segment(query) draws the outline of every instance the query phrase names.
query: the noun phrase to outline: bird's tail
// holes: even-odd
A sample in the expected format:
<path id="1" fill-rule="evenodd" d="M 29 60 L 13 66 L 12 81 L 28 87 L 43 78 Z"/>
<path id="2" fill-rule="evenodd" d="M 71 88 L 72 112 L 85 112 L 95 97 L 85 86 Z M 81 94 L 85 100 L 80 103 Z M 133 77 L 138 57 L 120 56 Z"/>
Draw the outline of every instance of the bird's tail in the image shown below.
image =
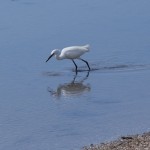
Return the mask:
<path id="1" fill-rule="evenodd" d="M 90 45 L 89 44 L 82 46 L 87 49 L 89 52 L 90 48 Z"/>

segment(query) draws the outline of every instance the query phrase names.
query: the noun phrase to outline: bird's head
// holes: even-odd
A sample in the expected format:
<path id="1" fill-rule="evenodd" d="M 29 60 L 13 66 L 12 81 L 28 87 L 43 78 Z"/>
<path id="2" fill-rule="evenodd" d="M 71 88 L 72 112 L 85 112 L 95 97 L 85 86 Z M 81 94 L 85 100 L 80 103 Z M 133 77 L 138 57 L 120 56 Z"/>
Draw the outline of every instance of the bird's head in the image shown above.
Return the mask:
<path id="1" fill-rule="evenodd" d="M 55 55 L 56 56 L 60 54 L 60 53 L 59 49 L 55 49 L 53 50 L 52 50 L 51 54 L 46 61 L 47 62 L 51 57 Z"/>
<path id="2" fill-rule="evenodd" d="M 58 55 L 60 53 L 59 49 L 54 49 L 53 51 L 52 49 L 51 55 Z"/>

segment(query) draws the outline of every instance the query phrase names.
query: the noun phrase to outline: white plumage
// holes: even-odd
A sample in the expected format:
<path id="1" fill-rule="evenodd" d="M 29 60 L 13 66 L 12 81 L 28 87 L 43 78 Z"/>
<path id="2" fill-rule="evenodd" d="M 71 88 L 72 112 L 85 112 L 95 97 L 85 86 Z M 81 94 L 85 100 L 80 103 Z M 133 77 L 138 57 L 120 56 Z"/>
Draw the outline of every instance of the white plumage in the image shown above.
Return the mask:
<path id="1" fill-rule="evenodd" d="M 51 54 L 46 61 L 46 62 L 53 56 L 55 56 L 57 60 L 67 59 L 71 59 L 73 62 L 76 68 L 76 73 L 77 71 L 77 66 L 74 60 L 74 59 L 78 59 L 84 61 L 87 65 L 89 70 L 90 70 L 90 66 L 89 66 L 88 62 L 83 59 L 80 58 L 80 56 L 84 54 L 84 53 L 89 51 L 90 47 L 90 46 L 88 43 L 87 45 L 81 46 L 72 46 L 64 48 L 60 51 L 59 49 L 52 50 Z"/>

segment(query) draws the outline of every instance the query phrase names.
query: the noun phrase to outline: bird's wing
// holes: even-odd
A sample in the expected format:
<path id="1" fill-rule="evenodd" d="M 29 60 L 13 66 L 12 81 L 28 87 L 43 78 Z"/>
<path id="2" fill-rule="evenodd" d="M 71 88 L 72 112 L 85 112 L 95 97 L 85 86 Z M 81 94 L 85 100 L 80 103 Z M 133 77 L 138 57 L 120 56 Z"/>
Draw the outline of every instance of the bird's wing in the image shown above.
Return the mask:
<path id="1" fill-rule="evenodd" d="M 90 50 L 90 45 L 89 44 L 82 46 L 88 50 Z"/>
<path id="2" fill-rule="evenodd" d="M 78 58 L 86 52 L 89 51 L 85 48 L 80 46 L 74 46 L 72 47 L 68 47 L 63 49 L 61 53 L 62 53 L 62 56 L 63 54 L 66 58 L 70 59 L 74 59 Z"/>

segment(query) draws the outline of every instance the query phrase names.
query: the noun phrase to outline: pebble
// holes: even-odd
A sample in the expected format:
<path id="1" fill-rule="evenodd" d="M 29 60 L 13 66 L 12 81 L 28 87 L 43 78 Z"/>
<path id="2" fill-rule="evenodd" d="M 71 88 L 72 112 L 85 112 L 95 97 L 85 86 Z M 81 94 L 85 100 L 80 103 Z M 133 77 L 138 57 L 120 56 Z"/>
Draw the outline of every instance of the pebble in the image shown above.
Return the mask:
<path id="1" fill-rule="evenodd" d="M 83 147 L 83 150 L 150 150 L 150 132 L 146 132 L 148 133 L 144 133 L 140 135 L 138 133 L 137 135 L 123 136 L 117 140 L 110 142 L 106 143 L 96 144 L 97 145 L 92 144 L 89 146 L 87 146 Z"/>

